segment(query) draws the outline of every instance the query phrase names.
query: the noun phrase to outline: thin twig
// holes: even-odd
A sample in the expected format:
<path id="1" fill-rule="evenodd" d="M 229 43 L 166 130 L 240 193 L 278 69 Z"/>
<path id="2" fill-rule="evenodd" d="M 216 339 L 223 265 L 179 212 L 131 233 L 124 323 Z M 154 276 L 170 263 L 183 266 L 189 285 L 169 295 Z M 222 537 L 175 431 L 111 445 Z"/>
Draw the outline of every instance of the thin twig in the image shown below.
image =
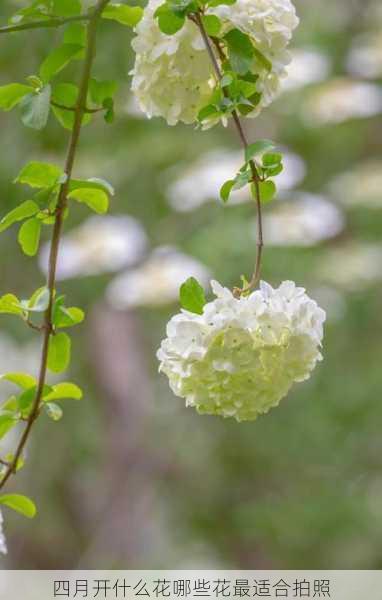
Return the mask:
<path id="1" fill-rule="evenodd" d="M 260 186 L 260 177 L 254 161 L 250 159 L 249 163 L 252 175 L 252 178 L 255 190 L 255 196 L 257 212 L 257 250 L 254 271 L 248 285 L 242 288 L 235 287 L 233 291 L 237 297 L 252 290 L 258 283 L 260 278 L 262 253 L 264 244 L 263 239 L 262 214 Z M 206 31 L 199 12 L 193 14 L 192 20 L 198 26 L 219 82 L 222 78 L 222 73 L 209 36 Z M 242 144 L 245 151 L 249 144 L 244 131 L 237 111 L 233 109 L 232 114 L 234 123 Z M 225 59 L 219 44 L 215 44 L 220 60 Z"/>
<path id="2" fill-rule="evenodd" d="M 90 14 L 85 14 L 81 15 L 73 16 L 62 18 L 56 18 L 44 19 L 36 21 L 27 22 L 3 27 L 0 27 L 0 33 L 10 33 L 34 29 L 58 27 L 65 25 L 72 22 L 87 21 L 91 18 Z"/>
<path id="3" fill-rule="evenodd" d="M 72 112 L 76 112 L 76 106 L 67 106 L 52 100 L 50 101 L 51 105 L 60 109 Z M 83 112 L 87 114 L 92 114 L 106 110 L 103 108 L 88 108 L 86 107 Z"/>
<path id="4" fill-rule="evenodd" d="M 99 0 L 95 8 L 89 13 L 87 29 L 87 42 L 86 51 L 77 101 L 74 122 L 69 144 L 65 166 L 66 181 L 61 185 L 57 203 L 56 214 L 51 241 L 47 282 L 47 287 L 49 291 L 49 304 L 44 316 L 44 327 L 40 368 L 35 398 L 23 432 L 16 449 L 14 456 L 5 473 L 0 483 L 0 489 L 2 489 L 12 474 L 16 472 L 17 465 L 33 426 L 39 414 L 46 378 L 49 343 L 50 337 L 53 330 L 53 324 L 52 320 L 56 278 L 57 260 L 65 210 L 67 205 L 67 195 L 72 174 L 75 157 L 80 135 L 83 116 L 85 109 L 91 71 L 95 55 L 97 26 L 101 13 L 110 0 Z"/>

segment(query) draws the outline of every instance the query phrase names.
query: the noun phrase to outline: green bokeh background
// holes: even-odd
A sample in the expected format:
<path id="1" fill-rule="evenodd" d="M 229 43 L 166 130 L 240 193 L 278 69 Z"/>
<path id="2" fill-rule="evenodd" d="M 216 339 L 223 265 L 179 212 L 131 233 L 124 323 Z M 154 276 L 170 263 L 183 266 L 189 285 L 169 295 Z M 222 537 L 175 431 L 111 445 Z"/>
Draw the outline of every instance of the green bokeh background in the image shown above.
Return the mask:
<path id="1" fill-rule="evenodd" d="M 252 424 L 196 415 L 170 392 L 163 376 L 158 375 L 155 353 L 176 303 L 115 314 L 105 302 L 104 293 L 112 273 L 63 281 L 60 288 L 75 305 L 83 306 L 90 316 L 74 334 L 74 357 L 70 376 L 85 389 L 84 401 L 65 405 L 63 419 L 55 424 L 44 416 L 36 426 L 24 470 L 7 488 L 33 496 L 40 511 L 32 522 L 3 509 L 10 555 L 2 563 L 8 568 L 197 568 L 382 569 L 382 404 L 381 285 L 377 275 L 353 285 L 340 284 L 355 257 L 345 257 L 338 266 L 340 283 L 328 286 L 341 308 L 326 326 L 324 359 L 308 382 L 296 386 L 278 408 Z M 204 133 L 185 126 L 169 127 L 160 119 L 147 120 L 130 114 L 129 72 L 133 61 L 130 30 L 107 21 L 100 30 L 95 76 L 119 80 L 115 123 L 107 127 L 101 117 L 84 129 L 75 174 L 102 177 L 112 181 L 117 191 L 110 210 L 115 214 L 127 213 L 139 220 L 147 233 L 151 248 L 168 243 L 200 260 L 225 285 L 237 285 L 240 275 L 251 271 L 255 248 L 252 232 L 254 207 L 249 203 L 224 207 L 216 199 L 188 213 L 174 212 L 165 198 L 169 169 L 180 173 L 206 152 L 219 148 L 239 148 L 234 130 L 216 127 Z M 382 127 L 380 115 L 316 124 L 303 117 L 313 93 L 318 93 L 321 81 L 286 92 L 260 118 L 247 124 L 249 138 L 269 137 L 304 158 L 307 174 L 299 190 L 328 195 L 328 185 L 339 172 L 355 171 L 363 161 L 380 156 Z M 379 0 L 295 0 L 301 22 L 292 47 L 313 49 L 327 56 L 331 68 L 327 78 L 347 77 L 347 54 L 359 35 L 381 30 Z M 273 283 L 291 278 L 311 291 L 329 284 L 319 276 L 320 266 L 334 248 L 368 243 L 379 244 L 381 235 L 382 189 L 377 207 L 368 207 L 366 182 L 364 203 L 343 210 L 345 226 L 341 234 L 315 245 L 265 247 L 263 277 Z M 0 182 L 1 215 L 26 196 L 26 191 L 11 183 L 21 167 L 30 159 L 63 162 L 68 136 L 52 118 L 43 133 L 24 128 L 16 111 L 0 115 L 1 139 Z M 19 80 L 35 72 L 48 50 L 60 39 L 60 31 L 40 31 L 1 36 L 0 85 Z M 20 254 L 13 229 L 0 236 L 0 292 L 27 296 L 44 281 L 36 262 Z M 35 334 L 2 316 L 0 334 L 13 337 L 22 348 Z M 88 212 L 80 206 L 66 222 L 67 231 L 88 217 Z M 102 367 L 111 362 L 115 365 L 114 390 L 102 379 Z M 0 14 L 3 23 L 20 3 L 2 0 Z M 109 318 L 127 341 L 126 355 L 116 343 Z M 70 82 L 70 67 L 61 78 Z M 382 72 L 372 83 L 381 86 Z M 129 370 L 135 359 L 130 389 Z"/>

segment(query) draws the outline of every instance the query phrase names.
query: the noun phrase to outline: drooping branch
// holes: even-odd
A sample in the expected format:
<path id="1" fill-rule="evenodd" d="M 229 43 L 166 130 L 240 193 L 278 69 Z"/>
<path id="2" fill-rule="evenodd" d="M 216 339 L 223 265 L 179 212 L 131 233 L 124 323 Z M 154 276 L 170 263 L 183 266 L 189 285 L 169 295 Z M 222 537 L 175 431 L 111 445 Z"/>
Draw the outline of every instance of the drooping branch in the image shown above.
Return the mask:
<path id="1" fill-rule="evenodd" d="M 33 21 L 12 25 L 0 27 L 0 33 L 11 33 L 29 30 L 34 29 L 49 28 L 53 28 L 60 27 L 72 22 L 87 21 L 91 18 L 91 14 L 85 14 L 81 15 L 73 16 L 63 18 L 56 17 Z"/>
<path id="2" fill-rule="evenodd" d="M 47 280 L 47 287 L 49 291 L 49 304 L 44 316 L 44 322 L 42 330 L 43 335 L 41 359 L 36 393 L 32 407 L 12 460 L 7 467 L 0 484 L 0 490 L 4 487 L 9 478 L 16 472 L 18 463 L 35 422 L 39 415 L 46 378 L 50 337 L 55 334 L 52 320 L 55 291 L 58 254 L 65 210 L 67 205 L 67 197 L 80 135 L 83 117 L 86 111 L 86 102 L 93 63 L 95 57 L 97 28 L 99 19 L 105 7 L 110 0 L 99 0 L 95 8 L 89 12 L 87 30 L 87 42 L 78 96 L 75 107 L 73 127 L 69 143 L 65 165 L 66 181 L 60 186 L 50 247 L 49 264 Z"/>
<path id="3" fill-rule="evenodd" d="M 252 175 L 252 179 L 255 190 L 255 196 L 257 212 L 257 250 L 253 274 L 247 286 L 240 288 L 234 288 L 234 294 L 239 296 L 255 288 L 258 283 L 260 278 L 262 254 L 264 244 L 263 239 L 262 214 L 260 186 L 260 177 L 254 160 L 250 160 L 249 163 Z M 222 78 L 222 72 L 218 61 L 226 58 L 220 55 L 221 49 L 217 46 L 218 58 L 215 53 L 213 43 L 207 33 L 200 15 L 200 13 L 195 13 L 192 19 L 199 29 L 219 82 Z M 244 150 L 244 152 L 249 145 L 238 114 L 236 110 L 232 110 L 232 117 Z"/>

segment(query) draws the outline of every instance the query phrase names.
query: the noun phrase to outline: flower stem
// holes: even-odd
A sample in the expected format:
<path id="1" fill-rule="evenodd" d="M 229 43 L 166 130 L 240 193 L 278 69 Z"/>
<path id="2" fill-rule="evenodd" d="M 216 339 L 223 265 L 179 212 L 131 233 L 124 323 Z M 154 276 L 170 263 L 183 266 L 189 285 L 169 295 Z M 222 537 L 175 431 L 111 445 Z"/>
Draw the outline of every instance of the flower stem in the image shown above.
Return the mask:
<path id="1" fill-rule="evenodd" d="M 95 8 L 90 12 L 88 17 L 86 50 L 78 96 L 75 107 L 73 127 L 69 143 L 65 165 L 65 171 L 67 178 L 60 188 L 57 204 L 50 247 L 49 266 L 47 280 L 47 287 L 49 291 L 49 304 L 44 316 L 42 349 L 40 367 L 36 393 L 30 414 L 27 419 L 26 424 L 15 451 L 13 458 L 6 470 L 0 483 L 0 490 L 4 487 L 9 478 L 16 472 L 17 465 L 35 422 L 39 415 L 46 378 L 50 336 L 53 334 L 53 309 L 56 280 L 57 260 L 65 210 L 67 205 L 67 197 L 82 125 L 82 120 L 86 110 L 86 102 L 90 77 L 96 50 L 96 39 L 98 22 L 103 10 L 110 0 L 99 0 Z"/>
<path id="2" fill-rule="evenodd" d="M 256 287 L 260 279 L 262 254 L 264 243 L 263 238 L 262 215 L 260 184 L 260 177 L 254 160 L 250 160 L 249 163 L 252 175 L 252 179 L 255 190 L 255 196 L 257 212 L 257 250 L 254 271 L 248 285 L 242 288 L 235 287 L 233 291 L 236 296 L 239 296 L 250 291 Z M 222 72 L 213 47 L 213 42 L 208 35 L 205 29 L 200 13 L 195 13 L 192 20 L 194 21 L 199 29 L 215 71 L 217 77 L 219 81 L 222 79 Z M 237 131 L 243 147 L 245 151 L 249 144 L 242 126 L 238 113 L 235 109 L 232 113 L 232 117 Z M 216 47 L 220 60 L 225 58 L 219 45 L 217 43 Z"/>

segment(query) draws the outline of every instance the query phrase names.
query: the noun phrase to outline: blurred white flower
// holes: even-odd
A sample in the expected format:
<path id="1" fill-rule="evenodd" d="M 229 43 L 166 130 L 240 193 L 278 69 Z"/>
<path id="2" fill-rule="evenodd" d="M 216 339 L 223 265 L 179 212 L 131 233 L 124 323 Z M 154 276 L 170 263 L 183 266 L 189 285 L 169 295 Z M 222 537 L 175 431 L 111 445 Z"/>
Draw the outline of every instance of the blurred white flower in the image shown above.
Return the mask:
<path id="1" fill-rule="evenodd" d="M 201 263 L 192 257 L 185 254 L 172 247 L 164 246 L 154 250 L 147 260 L 140 266 L 119 275 L 109 284 L 106 294 L 109 302 L 115 309 L 125 309 L 137 306 L 152 306 L 161 305 L 173 302 L 178 298 L 180 285 L 189 277 L 194 277 L 203 284 L 207 285 L 210 275 L 208 269 Z"/>
<path id="2" fill-rule="evenodd" d="M 82 224 L 65 235 L 62 240 L 58 260 L 57 279 L 61 280 L 73 277 L 100 274 L 104 272 L 116 271 L 134 264 L 141 258 L 146 248 L 147 242 L 146 234 L 138 221 L 131 217 L 123 215 L 119 216 L 93 216 L 89 218 Z M 49 245 L 44 245 L 40 255 L 40 267 L 46 272 L 48 263 Z"/>
<path id="3" fill-rule="evenodd" d="M 307 123 L 317 125 L 336 123 L 340 123 L 350 119 L 365 118 L 379 114 L 382 110 L 382 87 L 375 84 L 343 78 L 340 78 L 331 80 L 312 91 L 307 99 L 303 109 L 303 115 Z"/>
<path id="4" fill-rule="evenodd" d="M 382 77 L 382 34 L 380 31 L 375 33 L 369 33 L 356 37 L 353 42 L 347 58 L 347 68 L 350 74 L 354 76 L 369 79 L 376 79 Z"/>
<path id="5" fill-rule="evenodd" d="M 217 299 L 205 305 L 201 316 L 184 310 L 172 318 L 167 326 L 167 338 L 163 341 L 159 350 L 160 370 L 168 376 L 170 386 L 175 395 L 186 399 L 186 405 L 195 407 L 199 413 L 233 417 L 239 421 L 256 419 L 259 414 L 265 413 L 286 395 L 294 382 L 300 382 L 308 379 L 317 362 L 322 358 L 319 349 L 322 341 L 325 312 L 299 288 L 292 281 L 285 281 L 276 289 L 261 281 L 260 288 L 246 297 L 236 299 L 231 291 L 212 281 L 212 287 Z"/>
<path id="6" fill-rule="evenodd" d="M 0 511 L 0 553 L 7 554 L 7 549 L 6 540 L 3 529 L 3 520 L 4 522 L 3 516 L 1 510 Z"/>
<path id="7" fill-rule="evenodd" d="M 382 244 L 365 243 L 357 242 L 348 242 L 334 248 L 329 249 L 321 256 L 317 272 L 317 276 L 323 280 L 330 283 L 335 286 L 351 291 L 362 289 L 382 280 Z"/>
<path id="8" fill-rule="evenodd" d="M 132 43 L 136 58 L 133 70 L 132 90 L 138 100 L 140 107 L 149 116 L 163 116 L 171 126 L 180 121 L 189 124 L 195 122 L 200 109 L 207 104 L 215 84 L 215 77 L 209 56 L 196 24 L 188 20 L 180 31 L 170 37 L 161 32 L 154 14 L 162 0 L 150 0 L 144 11 L 144 16 L 136 28 L 136 36 Z M 224 32 L 237 28 L 251 37 L 255 47 L 264 57 L 253 62 L 252 73 L 258 75 L 257 90 L 263 94 L 260 103 L 249 116 L 256 116 L 264 106 L 268 106 L 278 92 L 280 85 L 280 78 L 286 75 L 285 67 L 291 60 L 286 48 L 298 23 L 294 7 L 290 0 L 237 0 L 234 4 L 209 8 L 207 13 L 216 15 L 222 20 Z M 210 125 L 215 124 L 216 120 L 212 120 Z"/>
<path id="9" fill-rule="evenodd" d="M 355 206 L 378 209 L 382 208 L 382 161 L 377 159 L 372 159 L 358 165 L 353 166 L 352 170 L 338 175 L 329 183 L 329 191 L 339 202 L 345 206 Z"/>
<path id="10" fill-rule="evenodd" d="M 188 167 L 180 176 L 171 183 L 166 192 L 169 203 L 174 209 L 180 212 L 187 212 L 195 209 L 209 201 L 219 201 L 219 191 L 224 181 L 234 176 L 243 164 L 243 154 L 239 151 L 231 151 L 224 149 L 218 149 L 202 156 Z M 301 157 L 288 151 L 283 154 L 284 170 L 275 179 L 279 191 L 288 190 L 299 184 L 304 178 L 306 170 L 304 162 Z M 248 188 L 243 188 L 231 193 L 229 205 L 251 200 Z M 171 173 L 173 179 L 173 169 Z"/>
<path id="11" fill-rule="evenodd" d="M 263 231 L 265 244 L 275 246 L 312 246 L 322 241 L 336 236 L 343 230 L 345 223 L 342 212 L 337 207 L 322 196 L 302 192 L 293 194 L 295 199 L 275 201 L 274 206 L 263 213 Z"/>
<path id="12" fill-rule="evenodd" d="M 284 91 L 295 90 L 310 84 L 320 82 L 324 80 L 328 77 L 330 69 L 330 63 L 328 57 L 317 50 L 300 48 L 302 49 L 293 49 L 291 52 L 292 59 L 290 64 L 287 68 L 287 77 L 281 80 L 281 89 Z"/>

